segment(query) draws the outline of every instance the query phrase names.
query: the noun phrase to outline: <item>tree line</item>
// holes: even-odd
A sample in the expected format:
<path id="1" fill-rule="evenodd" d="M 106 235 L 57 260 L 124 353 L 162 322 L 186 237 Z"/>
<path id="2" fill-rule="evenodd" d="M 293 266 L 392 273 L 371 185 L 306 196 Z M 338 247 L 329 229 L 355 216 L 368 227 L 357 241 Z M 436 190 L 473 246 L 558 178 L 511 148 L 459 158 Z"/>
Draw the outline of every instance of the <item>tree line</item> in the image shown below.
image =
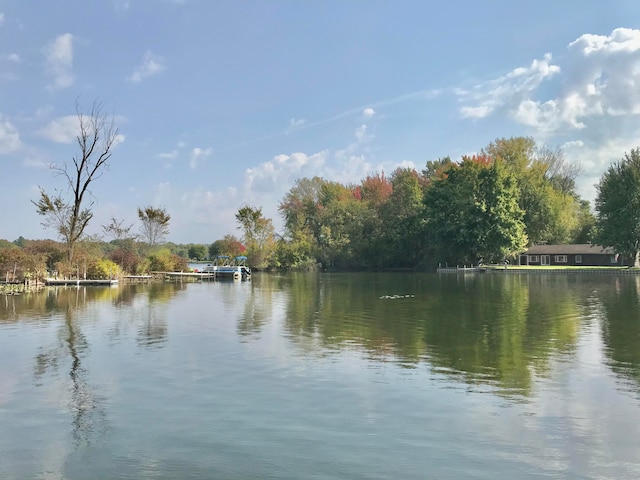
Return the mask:
<path id="1" fill-rule="evenodd" d="M 100 103 L 95 101 L 88 115 L 76 104 L 79 128 L 76 139 L 79 152 L 70 162 L 51 166 L 54 173 L 62 178 L 65 189 L 48 192 L 41 188 L 39 200 L 32 202 L 43 219 L 43 226 L 56 232 L 60 241 L 32 240 L 0 241 L 0 272 L 16 278 L 54 272 L 64 276 L 83 275 L 99 279 L 124 273 L 137 274 L 154 270 L 171 271 L 188 269 L 187 260 L 210 260 L 219 255 L 247 255 L 253 269 L 430 269 L 439 264 L 473 264 L 513 258 L 531 244 L 597 243 L 613 247 L 638 266 L 640 230 L 640 149 L 633 149 L 606 171 L 598 184 L 595 211 L 577 194 L 576 181 L 581 172 L 580 166 L 566 161 L 561 150 L 539 145 L 530 137 L 498 138 L 475 154 L 455 161 L 448 157 L 427 161 L 423 170 L 399 167 L 387 177 L 384 172 L 372 173 L 358 183 L 342 183 L 318 177 L 298 179 L 277 206 L 284 225 L 282 234 L 276 233 L 272 220 L 263 215 L 262 208 L 243 204 L 235 215 L 241 239 L 229 234 L 209 245 L 179 245 L 162 243 L 169 231 L 171 215 L 163 208 L 150 206 L 138 207 L 139 231 L 114 217 L 102 230 L 112 240 L 85 236 L 85 229 L 93 217 L 90 187 L 105 172 L 119 133 Z"/>
<path id="2" fill-rule="evenodd" d="M 279 204 L 278 208 L 284 222 L 284 234 L 276 235 L 270 220 L 262 217 L 261 209 L 244 206 L 236 216 L 250 245 L 248 250 L 254 257 L 259 255 L 259 265 L 270 268 L 303 269 L 318 266 L 329 269 L 432 269 L 439 264 L 459 265 L 512 260 L 529 246 L 543 244 L 595 243 L 615 248 L 631 265 L 639 266 L 640 212 L 640 148 L 633 149 L 606 171 L 598 182 L 595 210 L 577 193 L 576 180 L 581 173 L 580 166 L 567 161 L 561 150 L 539 145 L 530 137 L 498 138 L 472 156 L 464 156 L 457 162 L 448 157 L 426 162 L 425 169 L 397 168 L 387 177 L 383 172 L 369 175 L 356 184 L 345 184 L 317 177 L 298 179 Z"/>

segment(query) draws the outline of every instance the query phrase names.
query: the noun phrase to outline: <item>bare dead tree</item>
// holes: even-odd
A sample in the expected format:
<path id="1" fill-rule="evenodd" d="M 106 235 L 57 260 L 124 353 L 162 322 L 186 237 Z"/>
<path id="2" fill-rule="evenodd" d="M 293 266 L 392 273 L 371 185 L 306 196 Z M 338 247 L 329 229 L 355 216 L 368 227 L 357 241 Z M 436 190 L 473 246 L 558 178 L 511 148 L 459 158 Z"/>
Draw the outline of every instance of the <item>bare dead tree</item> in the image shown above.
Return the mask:
<path id="1" fill-rule="evenodd" d="M 567 161 L 561 148 L 552 149 L 546 146 L 539 148 L 537 154 L 538 160 L 542 162 L 546 167 L 546 177 L 556 189 L 565 194 L 572 193 L 575 188 L 575 181 L 582 173 L 582 165 L 578 163 L 572 163 Z"/>
<path id="2" fill-rule="evenodd" d="M 114 240 L 120 240 L 132 238 L 136 238 L 138 236 L 130 233 L 134 225 L 132 224 L 125 226 L 124 224 L 125 220 L 117 220 L 115 216 L 111 215 L 110 224 L 102 226 L 104 234 L 111 236 Z"/>
<path id="3" fill-rule="evenodd" d="M 113 118 L 105 113 L 101 102 L 95 100 L 88 115 L 82 112 L 79 102 L 76 100 L 76 111 L 78 122 L 78 133 L 76 137 L 79 153 L 72 158 L 72 165 L 65 162 L 61 165 L 52 164 L 51 168 L 55 175 L 63 177 L 66 184 L 66 192 L 56 189 L 52 195 L 40 187 L 40 197 L 37 202 L 33 201 L 39 214 L 46 218 L 42 224 L 45 228 L 54 228 L 66 245 L 68 262 L 72 262 L 75 244 L 82 236 L 89 222 L 93 218 L 92 203 L 85 207 L 87 197 L 92 196 L 88 187 L 108 169 L 108 162 L 119 133 Z"/>

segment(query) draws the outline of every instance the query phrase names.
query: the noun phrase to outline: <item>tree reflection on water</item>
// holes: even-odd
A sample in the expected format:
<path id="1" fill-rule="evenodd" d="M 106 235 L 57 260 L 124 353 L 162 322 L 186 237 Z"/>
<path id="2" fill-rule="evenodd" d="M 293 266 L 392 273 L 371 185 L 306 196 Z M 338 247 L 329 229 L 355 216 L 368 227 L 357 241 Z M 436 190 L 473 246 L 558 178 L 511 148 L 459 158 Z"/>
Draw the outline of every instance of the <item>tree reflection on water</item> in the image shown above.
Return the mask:
<path id="1" fill-rule="evenodd" d="M 640 276 L 617 278 L 611 287 L 598 291 L 598 298 L 602 305 L 606 314 L 602 326 L 602 337 L 606 347 L 604 353 L 609 359 L 609 367 L 621 377 L 631 382 L 636 388 L 640 383 Z"/>
<path id="2" fill-rule="evenodd" d="M 482 275 L 360 274 L 298 274 L 260 278 L 261 290 L 266 294 L 277 292 L 287 298 L 284 328 L 292 343 L 308 353 L 317 352 L 326 355 L 345 350 L 360 350 L 372 359 L 391 361 L 410 369 L 425 364 L 437 375 L 444 375 L 476 388 L 487 386 L 502 395 L 530 396 L 535 378 L 549 376 L 554 358 L 575 357 L 583 327 L 593 316 L 592 305 L 594 289 L 603 292 L 605 342 L 615 365 L 614 372 L 633 377 L 639 385 L 640 357 L 637 347 L 640 331 L 640 322 L 631 320 L 640 318 L 639 278 L 617 280 L 614 276 L 486 274 Z M 395 299 L 384 299 L 395 294 L 401 294 Z M 246 331 L 246 322 L 238 329 Z M 253 331 L 261 326 L 253 323 Z M 612 288 L 616 282 L 622 286 Z"/>
<path id="3" fill-rule="evenodd" d="M 54 375 L 61 369 L 68 369 L 68 380 L 65 384 L 68 395 L 68 407 L 71 415 L 72 435 L 76 446 L 85 443 L 89 444 L 105 433 L 108 425 L 105 406 L 105 398 L 97 393 L 99 389 L 88 382 L 89 374 L 82 362 L 88 351 L 89 346 L 86 338 L 81 329 L 79 324 L 86 320 L 88 302 L 86 296 L 86 289 L 82 288 L 70 289 L 57 289 L 50 292 L 55 298 L 56 310 L 64 309 L 64 321 L 60 323 L 57 336 L 58 344 L 38 354 L 35 360 L 35 376 L 37 384 L 41 384 L 42 378 L 47 373 Z"/>

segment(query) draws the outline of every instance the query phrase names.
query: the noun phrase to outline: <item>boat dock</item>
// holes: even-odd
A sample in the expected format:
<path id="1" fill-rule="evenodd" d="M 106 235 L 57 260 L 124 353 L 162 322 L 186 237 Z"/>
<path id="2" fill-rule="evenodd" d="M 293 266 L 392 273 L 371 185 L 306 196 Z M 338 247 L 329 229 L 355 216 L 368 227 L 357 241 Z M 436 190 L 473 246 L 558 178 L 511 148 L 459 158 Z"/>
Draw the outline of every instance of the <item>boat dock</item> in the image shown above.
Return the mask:
<path id="1" fill-rule="evenodd" d="M 458 266 L 454 267 L 438 267 L 436 271 L 439 273 L 453 273 L 457 274 L 474 273 L 480 272 L 483 273 L 487 271 L 486 267 L 476 266 Z"/>
<path id="2" fill-rule="evenodd" d="M 118 279 L 108 279 L 104 280 L 96 279 L 59 279 L 51 278 L 45 280 L 45 285 L 50 286 L 109 286 L 118 285 Z"/>

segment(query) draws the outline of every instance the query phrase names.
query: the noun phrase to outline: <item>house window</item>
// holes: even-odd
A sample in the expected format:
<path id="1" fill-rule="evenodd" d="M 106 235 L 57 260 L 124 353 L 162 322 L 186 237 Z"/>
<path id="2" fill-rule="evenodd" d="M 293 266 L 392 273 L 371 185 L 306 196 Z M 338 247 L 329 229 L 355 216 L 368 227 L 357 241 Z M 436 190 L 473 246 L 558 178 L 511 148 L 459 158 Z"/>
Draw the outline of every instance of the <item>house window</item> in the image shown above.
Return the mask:
<path id="1" fill-rule="evenodd" d="M 567 256 L 565 255 L 556 255 L 555 258 L 555 262 L 558 263 L 567 263 Z"/>
<path id="2" fill-rule="evenodd" d="M 529 258 L 529 262 L 536 263 L 540 262 L 539 261 L 539 256 L 537 255 L 530 255 Z"/>
<path id="3" fill-rule="evenodd" d="M 575 263 L 582 263 L 582 255 L 575 255 Z"/>

